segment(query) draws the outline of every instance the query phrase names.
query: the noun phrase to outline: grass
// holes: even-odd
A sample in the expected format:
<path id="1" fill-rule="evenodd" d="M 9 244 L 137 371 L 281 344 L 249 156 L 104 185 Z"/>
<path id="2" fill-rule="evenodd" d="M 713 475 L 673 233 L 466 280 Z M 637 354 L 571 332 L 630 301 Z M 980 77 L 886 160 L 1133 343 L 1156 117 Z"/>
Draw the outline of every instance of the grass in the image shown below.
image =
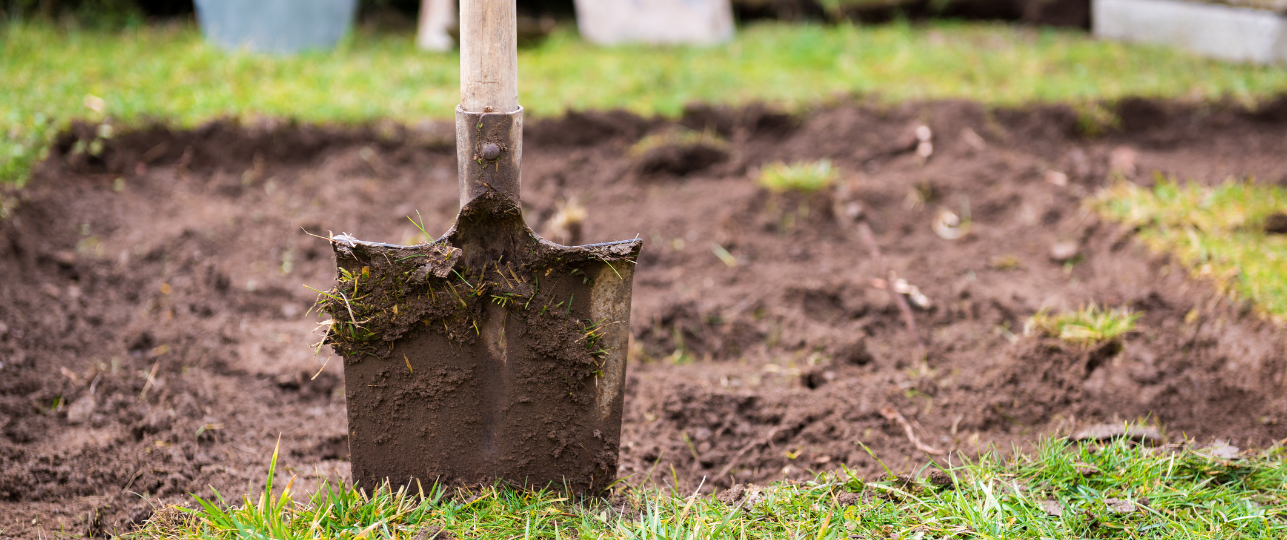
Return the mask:
<path id="1" fill-rule="evenodd" d="M 1121 181 L 1109 187 L 1091 203 L 1102 215 L 1138 229 L 1137 237 L 1155 251 L 1171 253 L 1198 278 L 1212 281 L 1222 291 L 1236 298 L 1248 299 L 1263 314 L 1280 322 L 1287 320 L 1287 236 L 1265 234 L 1264 221 L 1273 213 L 1287 211 L 1287 193 L 1281 187 L 1231 179 L 1219 185 L 1207 187 L 1196 184 L 1182 184 L 1174 179 L 1158 177 L 1150 189 Z"/>
<path id="2" fill-rule="evenodd" d="M 1120 308 L 1104 309 L 1092 303 L 1077 310 L 1056 314 L 1052 314 L 1044 308 L 1030 318 L 1026 324 L 1025 333 L 1037 332 L 1069 342 L 1086 345 L 1090 345 L 1115 339 L 1134 329 L 1139 315 L 1124 307 Z"/>
<path id="3" fill-rule="evenodd" d="M 422 529 L 448 531 L 458 538 L 663 539 L 1031 538 L 1218 539 L 1282 538 L 1287 532 L 1287 467 L 1281 446 L 1227 458 L 1189 446 L 1141 447 L 1122 440 L 1102 446 L 1049 438 L 1030 453 L 984 453 L 978 461 L 943 469 L 924 469 L 919 480 L 908 476 L 866 482 L 844 472 L 818 475 L 814 481 L 753 487 L 737 498 L 724 501 L 658 487 L 618 489 L 614 499 L 570 498 L 555 491 L 527 491 L 495 486 L 476 491 L 454 491 L 435 486 L 420 486 L 391 493 L 386 488 L 370 494 L 345 486 L 327 486 L 308 496 L 274 488 L 270 479 L 262 493 L 233 504 L 198 499 L 194 509 L 165 508 L 131 538 L 245 538 L 430 538 Z M 269 478 L 277 467 L 274 453 Z"/>
<path id="4" fill-rule="evenodd" d="M 838 174 L 838 170 L 832 167 L 830 160 L 824 159 L 814 162 L 796 162 L 789 165 L 782 162 L 774 162 L 764 165 L 760 170 L 757 180 L 758 185 L 774 192 L 796 191 L 804 193 L 811 193 L 831 186 Z"/>
<path id="5" fill-rule="evenodd" d="M 556 115 L 566 110 L 624 108 L 644 115 L 678 115 L 689 102 L 736 104 L 765 100 L 790 110 L 853 94 L 877 94 L 881 100 L 964 98 L 1002 106 L 1041 101 L 1092 102 L 1136 95 L 1199 98 L 1231 97 L 1247 103 L 1287 89 L 1287 68 L 1222 63 L 1167 49 L 1093 40 L 1077 31 L 1026 28 L 994 23 L 933 22 L 924 25 L 903 22 L 879 26 L 757 24 L 744 29 L 728 44 L 708 48 L 656 47 L 599 48 L 585 43 L 565 27 L 538 47 L 520 51 L 520 95 L 526 109 L 535 116 Z M 358 123 L 390 118 L 403 122 L 452 118 L 458 95 L 458 58 L 455 53 L 428 53 L 415 50 L 412 35 L 357 31 L 335 50 L 284 57 L 224 52 L 205 44 L 191 25 L 141 26 L 121 31 L 71 30 L 42 22 L 7 22 L 0 27 L 0 181 L 21 182 L 48 147 L 51 137 L 73 119 L 110 120 L 125 127 L 154 120 L 185 127 L 219 117 L 282 117 L 307 122 Z"/>
<path id="6" fill-rule="evenodd" d="M 631 146 L 630 153 L 634 157 L 642 156 L 651 150 L 663 147 L 696 147 L 703 146 L 722 151 L 727 149 L 728 143 L 717 134 L 711 131 L 696 131 L 679 126 L 675 129 L 667 130 L 663 132 L 647 135 Z"/>

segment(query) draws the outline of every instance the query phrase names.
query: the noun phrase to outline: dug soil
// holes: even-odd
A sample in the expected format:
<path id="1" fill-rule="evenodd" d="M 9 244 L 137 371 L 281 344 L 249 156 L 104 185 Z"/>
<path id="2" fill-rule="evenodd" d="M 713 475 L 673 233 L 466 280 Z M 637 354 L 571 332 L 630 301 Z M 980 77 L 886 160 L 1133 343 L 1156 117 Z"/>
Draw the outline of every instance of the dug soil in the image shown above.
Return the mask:
<path id="1" fill-rule="evenodd" d="M 636 271 L 619 475 L 632 484 L 719 490 L 737 483 L 799 480 L 842 465 L 875 476 L 883 463 L 898 472 L 972 455 L 991 444 L 1005 448 L 1100 423 L 1139 421 L 1160 427 L 1165 436 L 1263 447 L 1287 436 L 1287 360 L 1283 330 L 1160 255 L 1150 254 L 1116 224 L 1100 220 L 1083 202 L 1115 174 L 1146 185 L 1159 173 L 1204 183 L 1251 177 L 1263 182 L 1287 181 L 1287 99 L 1251 112 L 1232 105 L 1128 100 L 1115 106 L 1119 126 L 1090 138 L 1078 113 L 1060 105 L 998 110 L 963 102 L 912 103 L 891 107 L 855 102 L 790 116 L 755 107 L 734 110 L 694 108 L 676 123 L 622 113 L 580 113 L 528 124 L 523 193 L 527 222 L 559 243 L 644 239 Z M 258 493 L 275 447 L 297 494 L 349 474 L 343 367 L 319 341 L 315 290 L 334 286 L 336 272 L 329 233 L 407 245 L 422 238 L 408 217 L 420 216 L 432 236 L 450 227 L 458 202 L 452 126 L 379 124 L 355 128 L 221 122 L 188 131 L 146 129 L 95 142 L 97 126 L 81 125 L 65 135 L 25 189 L 5 192 L 0 232 L 0 512 L 0 537 L 100 535 L 135 527 L 167 503 L 191 503 L 189 495 Z M 1085 348 L 1022 332 L 1025 321 L 1038 310 L 1074 308 L 1092 302 L 1138 310 L 1140 326 L 1119 343 Z M 807 196 L 761 189 L 754 178 L 766 162 L 826 159 L 839 171 L 836 187 Z M 727 143 L 705 142 L 633 152 L 630 146 L 647 135 L 674 132 L 678 125 L 719 134 Z M 919 335 L 913 336 L 890 292 L 892 270 L 905 291 Z"/>

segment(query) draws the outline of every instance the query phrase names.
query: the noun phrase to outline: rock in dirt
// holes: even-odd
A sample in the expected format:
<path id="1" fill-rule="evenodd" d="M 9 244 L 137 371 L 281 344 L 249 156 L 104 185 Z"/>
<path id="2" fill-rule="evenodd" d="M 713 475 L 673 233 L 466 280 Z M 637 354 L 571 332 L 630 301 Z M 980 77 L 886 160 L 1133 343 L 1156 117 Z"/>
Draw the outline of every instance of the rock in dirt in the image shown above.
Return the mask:
<path id="1" fill-rule="evenodd" d="M 88 394 L 73 402 L 67 409 L 67 419 L 70 424 L 75 425 L 85 424 L 89 421 L 97 407 L 97 400 L 93 394 Z"/>
<path id="2" fill-rule="evenodd" d="M 715 499 L 729 506 L 735 506 L 746 492 L 746 487 L 742 484 L 735 484 L 732 487 L 717 494 Z"/>
<path id="3" fill-rule="evenodd" d="M 1205 448 L 1199 451 L 1200 454 L 1217 459 L 1229 460 L 1238 458 L 1241 450 L 1236 446 L 1231 445 L 1223 440 L 1217 440 Z"/>
<path id="4" fill-rule="evenodd" d="M 1062 172 L 1051 170 L 1046 173 L 1045 180 L 1052 185 L 1059 187 L 1066 187 L 1068 184 L 1068 176 Z"/>
<path id="5" fill-rule="evenodd" d="M 1139 442 L 1151 444 L 1160 444 L 1165 441 L 1161 431 L 1157 426 L 1135 425 L 1128 425 L 1121 423 L 1103 423 L 1086 427 L 1073 434 L 1072 438 L 1076 441 L 1099 441 L 1104 442 L 1124 437 Z"/>
<path id="6" fill-rule="evenodd" d="M 761 492 L 761 488 L 753 484 L 748 485 L 736 484 L 731 488 L 719 494 L 714 498 L 730 506 L 740 505 L 745 508 L 749 508 L 759 504 L 765 500 L 764 496 Z"/>
<path id="7" fill-rule="evenodd" d="M 1103 500 L 1110 512 L 1121 514 L 1134 513 L 1137 509 L 1137 505 L 1133 500 L 1109 498 Z"/>
<path id="8" fill-rule="evenodd" d="M 841 508 L 848 506 L 855 505 L 862 501 L 862 494 L 850 492 L 844 492 L 837 495 L 836 498 L 837 506 Z"/>
<path id="9" fill-rule="evenodd" d="M 1111 174 L 1124 176 L 1128 178 L 1134 176 L 1136 172 L 1136 161 L 1137 155 L 1134 149 L 1124 146 L 1120 146 L 1111 151 L 1109 158 L 1109 168 Z"/>
<path id="10" fill-rule="evenodd" d="M 436 526 L 428 526 L 419 530 L 413 538 L 413 540 L 453 540 L 457 537 L 448 531 Z"/>
<path id="11" fill-rule="evenodd" d="M 1072 260 L 1078 256 L 1080 252 L 1079 244 L 1074 241 L 1062 241 L 1054 244 L 1050 249 L 1049 256 L 1052 261 L 1059 263 L 1065 263 Z"/>
<path id="12" fill-rule="evenodd" d="M 1040 502 L 1043 511 L 1050 516 L 1059 517 L 1063 516 L 1063 507 L 1057 500 L 1044 500 Z"/>
<path id="13" fill-rule="evenodd" d="M 1287 213 L 1277 212 L 1265 218 L 1264 231 L 1267 234 L 1287 234 Z"/>

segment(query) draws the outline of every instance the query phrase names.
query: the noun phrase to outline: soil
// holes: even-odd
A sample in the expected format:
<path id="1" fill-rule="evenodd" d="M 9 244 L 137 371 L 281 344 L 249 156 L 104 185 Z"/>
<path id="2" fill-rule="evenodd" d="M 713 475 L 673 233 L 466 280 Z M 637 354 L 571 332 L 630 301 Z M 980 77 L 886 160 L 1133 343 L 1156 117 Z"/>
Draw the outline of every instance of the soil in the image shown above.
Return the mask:
<path id="1" fill-rule="evenodd" d="M 673 125 L 624 113 L 580 113 L 529 124 L 524 144 L 524 214 L 537 232 L 552 231 L 556 215 L 574 198 L 587 213 L 579 233 L 588 242 L 643 238 L 635 276 L 619 472 L 628 482 L 719 490 L 740 483 L 798 480 L 844 465 L 870 476 L 883 471 L 872 454 L 898 473 L 980 451 L 1108 422 L 1144 420 L 1169 437 L 1262 446 L 1287 437 L 1287 357 L 1282 329 L 1133 241 L 1130 232 L 1098 218 L 1082 204 L 1114 172 L 1148 184 L 1157 172 L 1209 184 L 1234 176 L 1287 182 L 1287 124 L 1279 113 L 1287 99 L 1250 112 L 1232 104 L 1128 100 L 1119 106 L 1120 127 L 1096 137 L 1083 136 L 1078 113 L 1061 105 L 996 110 L 965 102 L 910 103 L 892 107 L 852 102 L 789 117 L 759 106 L 735 110 L 694 107 L 679 123 L 727 138 L 728 158 L 693 171 L 665 167 L 646 174 L 627 150 L 638 138 Z M 115 136 L 97 157 L 73 152 L 95 137 L 96 125 L 74 126 L 24 189 L 5 192 L 0 236 L 0 399 L 0 536 L 101 535 L 136 527 L 158 508 L 217 490 L 233 497 L 261 489 L 274 447 L 298 494 L 326 479 L 350 479 L 343 367 L 319 342 L 316 291 L 335 286 L 335 259 L 322 235 L 346 233 L 367 240 L 412 245 L 422 233 L 406 219 L 419 213 L 432 236 L 450 228 L 458 206 L 451 125 L 320 127 L 267 121 L 249 126 L 220 121 L 189 132 L 152 128 Z M 1141 311 L 1139 328 L 1118 343 L 1086 348 L 1023 333 L 1024 320 L 1042 307 L 1072 308 L 1091 302 Z M 842 172 L 836 188 L 808 196 L 767 192 L 752 180 L 763 162 L 830 159 Z M 924 295 L 909 296 L 919 336 L 912 336 L 889 292 L 888 269 Z M 882 260 L 859 238 L 859 222 L 871 226 Z M 968 209 L 968 230 L 950 219 Z"/>

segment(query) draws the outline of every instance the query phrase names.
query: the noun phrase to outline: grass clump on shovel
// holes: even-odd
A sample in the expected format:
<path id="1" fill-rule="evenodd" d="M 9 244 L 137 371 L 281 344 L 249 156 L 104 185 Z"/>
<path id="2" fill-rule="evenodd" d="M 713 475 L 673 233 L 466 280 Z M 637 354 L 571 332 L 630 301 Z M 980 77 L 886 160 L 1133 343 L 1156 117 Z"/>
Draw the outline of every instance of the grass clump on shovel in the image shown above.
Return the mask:
<path id="1" fill-rule="evenodd" d="M 633 268 L 641 240 L 568 247 L 538 237 L 523 220 L 519 197 L 523 112 L 517 101 L 514 1 L 465 0 L 461 5 L 462 101 L 455 114 L 461 208 L 454 226 L 439 239 L 411 247 L 365 242 L 344 234 L 330 238 L 339 265 L 336 288 L 319 296 L 320 308 L 332 317 L 325 342 L 344 358 L 353 478 L 361 487 L 429 485 L 474 486 L 500 483 L 539 488 L 552 486 L 576 492 L 600 492 L 616 479 Z"/>

